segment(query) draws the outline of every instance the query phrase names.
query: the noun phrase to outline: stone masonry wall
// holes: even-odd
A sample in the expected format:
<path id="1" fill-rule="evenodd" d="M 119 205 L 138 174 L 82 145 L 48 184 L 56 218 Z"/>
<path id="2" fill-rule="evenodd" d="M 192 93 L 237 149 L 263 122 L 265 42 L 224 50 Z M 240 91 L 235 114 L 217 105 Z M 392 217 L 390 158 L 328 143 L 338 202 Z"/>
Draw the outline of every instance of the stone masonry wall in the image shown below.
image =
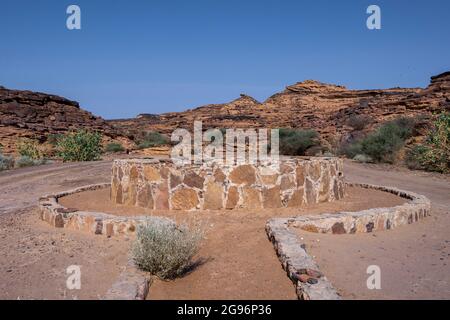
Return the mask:
<path id="1" fill-rule="evenodd" d="M 343 163 L 341 159 L 335 158 L 287 158 L 281 161 L 279 170 L 275 170 L 270 167 L 245 164 L 231 167 L 227 166 L 189 166 L 177 167 L 169 160 L 140 159 L 126 160 L 115 160 L 112 170 L 111 199 L 114 203 L 143 207 L 153 209 L 192 210 L 212 210 L 246 208 L 251 209 L 293 207 L 298 207 L 303 205 L 336 200 L 343 198 L 345 190 L 345 185 L 343 181 Z"/>

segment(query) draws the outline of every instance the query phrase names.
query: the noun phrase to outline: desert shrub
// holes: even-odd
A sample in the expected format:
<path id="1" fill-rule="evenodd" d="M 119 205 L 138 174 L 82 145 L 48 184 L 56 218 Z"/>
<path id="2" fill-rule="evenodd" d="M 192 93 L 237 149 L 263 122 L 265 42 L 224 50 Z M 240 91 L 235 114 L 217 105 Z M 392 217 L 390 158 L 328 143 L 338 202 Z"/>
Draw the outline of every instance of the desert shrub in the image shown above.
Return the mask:
<path id="1" fill-rule="evenodd" d="M 66 134 L 59 138 L 57 144 L 57 152 L 60 157 L 65 161 L 90 161 L 99 160 L 102 151 L 101 144 L 101 134 L 96 132 L 90 132 L 83 130 L 79 130 L 79 131 Z"/>
<path id="2" fill-rule="evenodd" d="M 158 132 L 152 131 L 148 131 L 140 134 L 140 137 L 138 137 L 137 144 L 138 148 L 141 149 L 160 146 L 169 144 L 170 142 L 168 138 Z"/>
<path id="3" fill-rule="evenodd" d="M 280 154 L 285 155 L 297 156 L 298 155 L 305 155 L 306 151 L 311 147 L 320 145 L 319 139 L 319 134 L 313 130 L 302 130 L 294 129 L 284 128 L 279 130 L 279 140 Z"/>
<path id="4" fill-rule="evenodd" d="M 411 137 L 412 135 L 415 122 L 410 118 L 399 118 L 383 124 L 374 132 L 369 135 L 361 141 L 361 149 L 362 153 L 367 155 L 377 162 L 386 162 L 391 163 L 395 162 L 398 152 L 405 145 L 405 140 Z"/>
<path id="5" fill-rule="evenodd" d="M 49 134 L 47 137 L 47 142 L 52 145 L 55 146 L 57 146 L 58 140 L 64 136 L 64 134 L 59 133 L 57 134 Z"/>
<path id="6" fill-rule="evenodd" d="M 350 117 L 347 122 L 347 125 L 351 127 L 355 130 L 363 130 L 372 120 L 369 116 L 365 115 L 354 115 Z"/>
<path id="7" fill-rule="evenodd" d="M 133 244 L 132 250 L 132 254 L 135 264 L 141 269 L 157 276 L 162 279 L 170 279 L 182 275 L 192 264 L 192 259 L 198 251 L 200 242 L 203 236 L 202 232 L 198 229 L 189 230 L 186 226 L 178 226 L 164 222 L 150 222 L 138 226 L 136 234 L 136 239 Z"/>
<path id="8" fill-rule="evenodd" d="M 6 156 L 0 153 L 0 171 L 7 170 L 8 170 L 14 167 L 14 158 L 10 156 Z"/>
<path id="9" fill-rule="evenodd" d="M 125 148 L 119 143 L 118 143 L 113 142 L 106 145 L 105 150 L 107 152 L 121 152 L 125 151 Z"/>
<path id="10" fill-rule="evenodd" d="M 373 162 L 372 158 L 364 154 L 358 154 L 352 159 L 354 160 L 361 163 L 368 163 Z"/>
<path id="11" fill-rule="evenodd" d="M 341 155 L 345 155 L 347 158 L 352 159 L 357 155 L 363 153 L 361 143 L 358 141 L 357 141 L 350 143 L 346 143 L 340 146 L 338 152 Z"/>
<path id="12" fill-rule="evenodd" d="M 40 149 L 39 142 L 35 140 L 31 139 L 22 139 L 18 141 L 17 146 L 17 152 L 23 157 L 27 157 L 31 159 L 39 159 L 43 158 L 43 154 Z"/>
<path id="13" fill-rule="evenodd" d="M 446 113 L 442 112 L 436 119 L 433 124 L 433 127 L 429 133 L 426 143 L 422 145 L 419 145 L 414 148 L 407 154 L 406 163 L 411 169 L 422 169 L 444 173 L 450 173 L 450 113 Z"/>

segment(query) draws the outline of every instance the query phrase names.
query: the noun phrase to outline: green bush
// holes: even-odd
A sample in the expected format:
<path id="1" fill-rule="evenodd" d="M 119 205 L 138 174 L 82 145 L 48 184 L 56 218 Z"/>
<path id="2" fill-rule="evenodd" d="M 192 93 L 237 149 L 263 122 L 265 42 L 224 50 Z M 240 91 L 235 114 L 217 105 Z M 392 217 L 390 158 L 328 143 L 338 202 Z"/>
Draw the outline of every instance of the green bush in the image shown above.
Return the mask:
<path id="1" fill-rule="evenodd" d="M 57 133 L 59 134 L 49 134 L 47 137 L 47 142 L 52 145 L 55 146 L 57 145 L 59 139 L 63 137 L 65 135 L 63 134 Z"/>
<path id="2" fill-rule="evenodd" d="M 450 173 L 450 113 L 446 113 L 442 112 L 436 119 L 433 124 L 433 128 L 429 133 L 426 143 L 422 145 L 418 145 L 407 154 L 406 164 L 412 169 L 422 169 L 444 173 Z"/>
<path id="3" fill-rule="evenodd" d="M 169 144 L 170 142 L 168 138 L 158 132 L 152 131 L 146 131 L 148 132 L 143 132 L 139 138 L 138 137 L 137 143 L 138 149 L 143 149 L 147 148 L 160 146 Z"/>
<path id="4" fill-rule="evenodd" d="M 108 152 L 121 152 L 125 151 L 125 148 L 119 143 L 112 142 L 112 143 L 107 144 L 106 148 L 105 146 L 105 151 Z"/>
<path id="5" fill-rule="evenodd" d="M 0 171 L 12 169 L 14 166 L 14 158 L 10 156 L 6 156 L 0 153 Z"/>
<path id="6" fill-rule="evenodd" d="M 300 156 L 305 155 L 306 151 L 310 148 L 314 146 L 319 146 L 320 144 L 318 140 L 319 135 L 316 131 L 312 130 L 301 130 L 295 129 L 283 128 L 279 130 L 279 140 L 280 154 L 283 155 Z"/>
<path id="7" fill-rule="evenodd" d="M 21 156 L 15 160 L 15 167 L 18 168 L 28 167 L 33 166 L 45 164 L 47 162 L 43 159 L 33 159 L 27 156 Z"/>
<path id="8" fill-rule="evenodd" d="M 138 226 L 134 243 L 132 249 L 132 254 L 135 264 L 141 269 L 157 276 L 162 279 L 171 279 L 181 275 L 192 265 L 192 259 L 198 251 L 200 242 L 203 236 L 202 232 L 198 229 L 190 230 L 185 226 L 178 226 L 163 221 L 159 222 L 155 221 L 144 224 Z"/>
<path id="9" fill-rule="evenodd" d="M 400 150 L 405 144 L 405 140 L 412 136 L 415 122 L 412 118 L 399 118 L 383 124 L 374 132 L 369 135 L 361 141 L 361 150 L 363 154 L 367 155 L 375 161 L 378 162 L 383 162 L 394 163 Z"/>
<path id="10" fill-rule="evenodd" d="M 347 143 L 340 146 L 339 149 L 338 153 L 345 156 L 350 159 L 353 159 L 355 156 L 363 153 L 362 148 L 361 142 L 360 141 L 356 141 L 352 143 Z"/>
<path id="11" fill-rule="evenodd" d="M 64 162 L 69 161 L 92 161 L 99 160 L 102 151 L 101 142 L 101 134 L 96 132 L 90 132 L 83 130 L 79 130 L 79 131 L 66 134 L 59 138 L 57 142 L 57 152 L 58 156 L 62 158 Z"/>
<path id="12" fill-rule="evenodd" d="M 43 155 L 39 147 L 39 143 L 35 140 L 29 139 L 21 139 L 17 144 L 17 150 L 20 155 L 24 157 L 27 157 L 31 159 L 39 159 L 43 158 Z"/>

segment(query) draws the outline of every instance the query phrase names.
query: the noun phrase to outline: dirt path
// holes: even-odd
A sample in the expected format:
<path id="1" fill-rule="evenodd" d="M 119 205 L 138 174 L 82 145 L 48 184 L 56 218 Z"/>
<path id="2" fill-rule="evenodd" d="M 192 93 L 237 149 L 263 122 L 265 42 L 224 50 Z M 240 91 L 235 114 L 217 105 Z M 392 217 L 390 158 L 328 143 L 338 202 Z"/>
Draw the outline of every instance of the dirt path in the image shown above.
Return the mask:
<path id="1" fill-rule="evenodd" d="M 321 235 L 298 231 L 298 235 L 302 238 L 308 251 L 313 255 L 323 271 L 345 299 L 450 299 L 450 178 L 446 176 L 393 168 L 388 166 L 368 165 L 346 162 L 344 171 L 348 181 L 361 182 L 398 187 L 425 195 L 432 201 L 432 216 L 414 224 L 403 226 L 395 230 L 355 235 Z M 380 266 L 381 276 L 381 290 L 368 290 L 366 282 L 368 277 L 367 268 L 371 265 Z"/>
<path id="2" fill-rule="evenodd" d="M 125 264 L 128 251 L 129 242 L 90 235 L 78 232 L 52 228 L 37 218 L 36 204 L 39 197 L 48 193 L 65 190 L 89 184 L 109 181 L 111 161 L 102 161 L 98 162 L 64 164 L 58 163 L 9 171 L 0 173 L 0 299 L 100 299 L 112 284 Z M 78 265 L 81 269 L 81 290 L 67 290 L 66 283 L 67 278 L 66 269 L 72 265 Z"/>
<path id="3" fill-rule="evenodd" d="M 110 181 L 111 161 L 101 161 L 97 162 L 73 163 L 58 163 L 15 170 L 0 172 L 0 214 L 31 207 L 36 205 L 38 198 L 43 195 L 54 192 L 61 191 L 93 183 L 101 183 Z"/>

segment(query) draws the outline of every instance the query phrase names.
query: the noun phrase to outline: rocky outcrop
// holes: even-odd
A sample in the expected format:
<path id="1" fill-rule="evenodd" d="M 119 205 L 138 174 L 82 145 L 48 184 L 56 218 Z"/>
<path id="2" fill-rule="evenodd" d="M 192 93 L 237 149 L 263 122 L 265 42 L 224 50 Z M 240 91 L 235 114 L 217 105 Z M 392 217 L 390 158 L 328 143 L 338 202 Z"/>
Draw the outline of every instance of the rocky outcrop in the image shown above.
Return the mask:
<path id="1" fill-rule="evenodd" d="M 63 133 L 73 129 L 84 128 L 101 132 L 107 139 L 120 138 L 122 135 L 119 129 L 115 128 L 100 117 L 95 116 L 91 113 L 81 109 L 78 103 L 58 96 L 28 91 L 10 90 L 0 87 L 0 142 L 3 147 L 3 152 L 14 152 L 18 138 L 31 138 L 39 140 L 41 142 L 45 142 L 50 134 L 54 134 Z"/>
<path id="2" fill-rule="evenodd" d="M 359 115 L 367 115 L 369 120 L 365 130 L 370 130 L 380 123 L 401 116 L 420 116 L 426 123 L 432 114 L 441 110 L 450 110 L 450 71 L 431 78 L 431 84 L 426 88 L 397 88 L 378 90 L 350 90 L 343 86 L 327 84 L 312 80 L 308 80 L 288 86 L 285 90 L 270 97 L 265 102 L 261 103 L 250 97 L 245 95 L 229 103 L 208 105 L 178 113 L 167 113 L 156 116 L 111 121 L 112 125 L 122 128 L 130 128 L 152 130 L 170 134 L 175 128 L 187 128 L 192 130 L 193 120 L 202 120 L 204 129 L 215 127 L 220 128 L 256 128 L 261 127 L 270 128 L 285 127 L 309 129 L 316 129 L 324 139 L 331 140 L 344 136 L 354 130 L 347 124 L 351 116 Z"/>

